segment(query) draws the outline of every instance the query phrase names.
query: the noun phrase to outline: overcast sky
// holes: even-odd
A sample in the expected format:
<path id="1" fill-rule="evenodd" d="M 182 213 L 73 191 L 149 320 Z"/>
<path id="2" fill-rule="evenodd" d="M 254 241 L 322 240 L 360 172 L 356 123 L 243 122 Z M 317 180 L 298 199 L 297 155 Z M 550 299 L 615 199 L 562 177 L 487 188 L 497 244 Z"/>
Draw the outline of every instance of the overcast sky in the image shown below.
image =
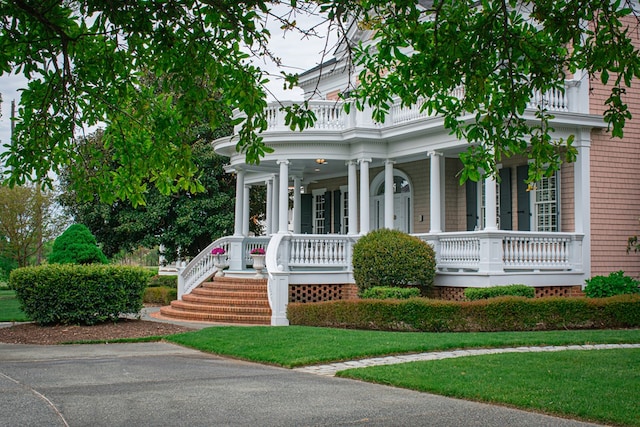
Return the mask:
<path id="1" fill-rule="evenodd" d="M 270 49 L 283 60 L 283 64 L 288 65 L 286 72 L 301 72 L 318 65 L 322 58 L 322 51 L 325 45 L 325 39 L 306 39 L 302 40 L 300 34 L 289 32 L 285 35 L 276 25 L 271 31 L 272 37 Z M 18 89 L 26 86 L 26 80 L 20 76 L 12 76 L 2 75 L 0 79 L 0 92 L 2 99 L 0 122 L 0 150 L 4 151 L 1 146 L 9 142 L 10 138 L 10 125 L 11 101 L 15 100 L 18 105 L 20 95 Z M 282 81 L 271 78 L 268 88 L 279 100 L 302 100 L 302 93 L 300 89 L 284 91 Z M 257 65 L 273 74 L 280 74 L 274 64 L 257 61 Z"/>

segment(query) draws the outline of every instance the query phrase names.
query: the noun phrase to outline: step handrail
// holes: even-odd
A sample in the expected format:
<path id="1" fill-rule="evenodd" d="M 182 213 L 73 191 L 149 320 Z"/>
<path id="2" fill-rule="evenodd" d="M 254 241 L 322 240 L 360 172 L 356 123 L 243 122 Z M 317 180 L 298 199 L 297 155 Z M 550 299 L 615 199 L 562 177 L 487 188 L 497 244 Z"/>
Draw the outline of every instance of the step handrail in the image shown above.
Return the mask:
<path id="1" fill-rule="evenodd" d="M 179 269 L 178 274 L 178 299 L 181 300 L 183 295 L 189 293 L 208 278 L 215 273 L 217 269 L 214 264 L 214 257 L 210 252 L 216 247 L 222 247 L 229 256 L 230 239 L 227 235 L 213 242 L 209 245 L 188 263 L 183 269 Z"/>

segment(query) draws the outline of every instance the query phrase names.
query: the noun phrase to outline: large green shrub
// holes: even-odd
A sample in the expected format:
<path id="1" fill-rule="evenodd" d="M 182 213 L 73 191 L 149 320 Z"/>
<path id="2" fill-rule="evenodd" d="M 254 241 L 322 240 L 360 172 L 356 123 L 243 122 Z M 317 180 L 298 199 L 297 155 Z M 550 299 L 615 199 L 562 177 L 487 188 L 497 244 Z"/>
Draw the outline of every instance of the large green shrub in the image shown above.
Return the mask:
<path id="1" fill-rule="evenodd" d="M 388 287 L 376 286 L 364 290 L 360 295 L 361 298 L 366 299 L 407 299 L 420 296 L 420 289 L 413 287 L 408 288 L 394 287 Z"/>
<path id="2" fill-rule="evenodd" d="M 640 282 L 628 276 L 625 276 L 623 271 L 616 272 L 613 272 L 607 276 L 595 276 L 590 279 L 586 280 L 586 286 L 584 290 L 586 296 L 593 298 L 609 297 L 611 296 L 627 294 L 640 293 Z"/>
<path id="3" fill-rule="evenodd" d="M 466 288 L 464 292 L 466 299 L 472 301 L 482 299 L 487 299 L 502 296 L 520 296 L 530 298 L 535 298 L 535 288 L 524 285 L 513 284 L 515 285 L 499 286 L 494 286 L 486 288 Z"/>
<path id="4" fill-rule="evenodd" d="M 29 318 L 42 325 L 57 324 L 83 324 L 90 325 L 110 320 L 115 321 L 123 314 L 138 313 L 142 309 L 143 293 L 147 285 L 148 273 L 141 268 L 120 266 L 52 264 L 36 267 L 29 267 L 13 270 L 10 276 L 10 284 L 15 291 L 22 309 Z"/>
<path id="5" fill-rule="evenodd" d="M 55 240 L 51 253 L 48 259 L 49 263 L 54 264 L 87 264 L 98 263 L 105 264 L 109 262 L 101 249 L 97 245 L 96 240 L 87 227 L 81 224 L 73 224 L 66 231 Z"/>
<path id="6" fill-rule="evenodd" d="M 375 286 L 385 286 L 389 287 L 415 285 L 427 288 L 433 284 L 435 273 L 435 252 L 431 246 L 418 238 L 396 230 L 380 229 L 371 232 L 360 238 L 353 248 L 353 273 L 360 292 Z"/>

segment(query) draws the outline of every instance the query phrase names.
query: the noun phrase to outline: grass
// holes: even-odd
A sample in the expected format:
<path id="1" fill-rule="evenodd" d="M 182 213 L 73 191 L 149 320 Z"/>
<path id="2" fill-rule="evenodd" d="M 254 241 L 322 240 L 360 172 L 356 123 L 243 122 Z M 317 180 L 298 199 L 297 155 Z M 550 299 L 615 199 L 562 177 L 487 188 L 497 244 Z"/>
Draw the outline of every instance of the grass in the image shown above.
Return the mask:
<path id="1" fill-rule="evenodd" d="M 231 326 L 206 328 L 199 331 L 167 336 L 165 340 L 215 354 L 287 367 L 291 367 L 396 354 L 468 348 L 491 348 L 500 347 L 611 343 L 640 343 L 640 330 L 588 330 L 566 331 L 510 332 L 480 333 L 408 333 L 320 328 L 295 326 L 283 327 L 236 327 Z"/>
<path id="2" fill-rule="evenodd" d="M 15 296 L 15 291 L 9 290 L 0 290 L 0 322 L 11 322 L 15 321 L 20 322 L 29 320 L 22 310 L 20 309 L 20 305 L 18 301 Z"/>
<path id="3" fill-rule="evenodd" d="M 465 399 L 502 404 L 579 419 L 623 425 L 640 426 L 640 408 L 638 397 L 640 393 L 640 370 L 636 367 L 640 361 L 640 349 L 616 349 L 592 351 L 568 351 L 553 353 L 522 353 L 467 357 L 425 362 L 415 362 L 398 365 L 372 367 L 338 372 L 340 376 Z"/>

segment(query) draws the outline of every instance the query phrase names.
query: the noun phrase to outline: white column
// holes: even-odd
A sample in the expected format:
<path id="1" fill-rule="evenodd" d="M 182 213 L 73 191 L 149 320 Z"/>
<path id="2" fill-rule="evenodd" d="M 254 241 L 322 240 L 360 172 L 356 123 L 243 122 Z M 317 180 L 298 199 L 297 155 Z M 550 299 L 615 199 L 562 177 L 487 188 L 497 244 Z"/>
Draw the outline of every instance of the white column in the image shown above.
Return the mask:
<path id="1" fill-rule="evenodd" d="M 590 153 L 591 141 L 589 131 L 585 130 L 577 133 L 574 145 L 578 151 L 574 167 L 574 210 L 575 232 L 584 235 L 582 242 L 582 254 L 576 254 L 574 264 L 582 263 L 582 270 L 585 278 L 591 277 L 591 270 L 590 209 Z M 577 270 L 580 267 L 576 265 Z"/>
<path id="2" fill-rule="evenodd" d="M 278 215 L 279 209 L 279 179 L 277 175 L 273 175 L 272 198 L 271 223 L 271 230 L 272 234 L 278 233 L 279 219 L 279 213 Z"/>
<path id="3" fill-rule="evenodd" d="M 361 159 L 360 162 L 360 234 L 366 234 L 369 232 L 370 224 L 370 212 L 369 189 L 369 164 L 372 159 Z"/>
<path id="4" fill-rule="evenodd" d="M 296 235 L 301 233 L 301 177 L 294 177 L 293 181 L 294 188 L 293 219 L 293 231 Z"/>
<path id="5" fill-rule="evenodd" d="M 430 160 L 430 233 L 439 233 L 442 231 L 441 220 L 441 182 L 440 163 L 441 153 L 433 152 L 429 152 Z"/>
<path id="6" fill-rule="evenodd" d="M 384 216 L 384 224 L 385 228 L 390 229 L 394 229 L 394 191 L 393 187 L 394 181 L 393 170 L 393 166 L 395 162 L 391 160 L 387 160 L 385 163 L 385 190 L 384 199 L 385 205 Z"/>
<path id="7" fill-rule="evenodd" d="M 289 199 L 288 194 L 288 184 L 289 180 L 288 173 L 289 160 L 279 160 L 278 163 L 280 167 L 279 182 L 279 208 L 278 233 L 288 233 L 288 203 Z"/>
<path id="8" fill-rule="evenodd" d="M 272 219 L 273 189 L 273 183 L 271 179 L 268 179 L 266 182 L 267 189 L 266 190 L 266 210 L 265 214 L 266 218 L 265 217 L 266 227 L 266 235 L 272 234 Z"/>
<path id="9" fill-rule="evenodd" d="M 348 168 L 348 210 L 349 222 L 348 234 L 353 235 L 358 234 L 358 210 L 357 206 L 358 200 L 357 177 L 357 168 L 356 161 L 352 161 L 347 162 Z"/>
<path id="10" fill-rule="evenodd" d="M 244 213 L 243 218 L 243 227 L 242 225 L 243 235 L 245 237 L 249 235 L 250 205 L 250 193 L 251 185 L 244 185 L 243 205 L 243 209 Z"/>
<path id="11" fill-rule="evenodd" d="M 244 182 L 245 172 L 241 168 L 236 171 L 236 190 L 235 213 L 234 232 L 234 236 L 242 236 L 243 221 L 244 213 L 243 200 L 244 202 Z"/>
<path id="12" fill-rule="evenodd" d="M 496 198 L 497 194 L 496 185 L 496 179 L 492 176 L 487 176 L 485 179 L 485 192 L 484 196 L 485 200 L 485 230 L 497 230 L 497 205 Z"/>

